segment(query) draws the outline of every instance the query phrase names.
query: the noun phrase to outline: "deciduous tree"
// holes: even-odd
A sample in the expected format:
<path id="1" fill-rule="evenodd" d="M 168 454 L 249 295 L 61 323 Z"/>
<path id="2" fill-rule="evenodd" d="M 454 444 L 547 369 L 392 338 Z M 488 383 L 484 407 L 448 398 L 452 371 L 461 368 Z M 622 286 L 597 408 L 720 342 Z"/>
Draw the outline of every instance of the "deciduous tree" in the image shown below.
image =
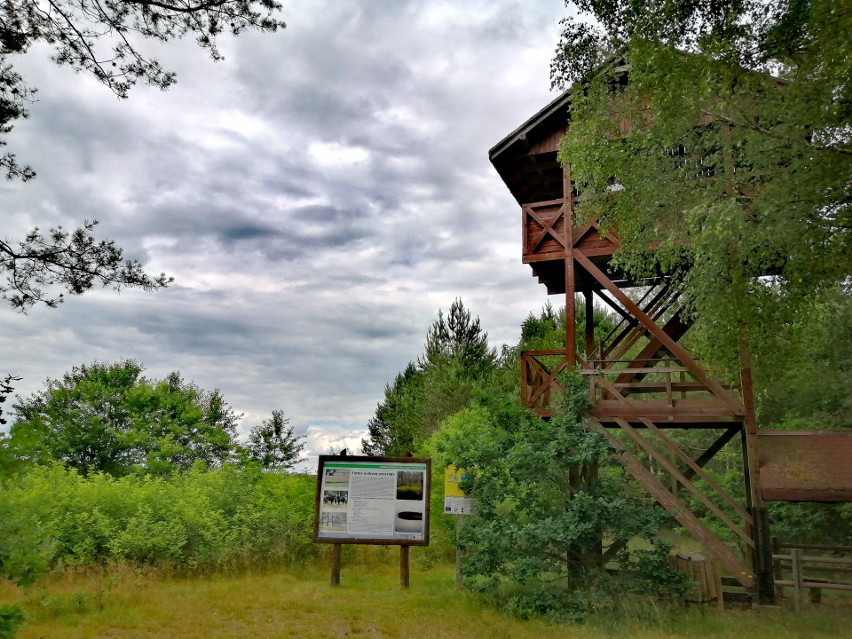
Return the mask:
<path id="1" fill-rule="evenodd" d="M 58 461 L 82 473 L 101 472 L 118 475 L 134 472 L 161 474 L 192 467 L 196 463 L 209 467 L 220 465 L 231 457 L 236 447 L 236 429 L 239 417 L 224 400 L 218 390 L 207 392 L 183 380 L 177 372 L 160 381 L 149 380 L 142 376 L 143 367 L 130 359 L 111 364 L 97 363 L 76 367 L 60 380 L 47 380 L 45 389 L 13 406 L 16 415 L 7 449 L 15 458 L 33 463 Z"/>
<path id="2" fill-rule="evenodd" d="M 656 534 L 665 519 L 626 486 L 606 439 L 584 428 L 584 416 L 588 408 L 585 384 L 577 375 L 567 380 L 566 395 L 555 407 L 553 420 L 545 420 L 521 406 L 516 394 L 493 397 L 452 416 L 431 440 L 442 461 L 468 470 L 465 488 L 477 497 L 477 513 L 466 520 L 459 541 L 465 549 L 464 573 L 471 587 L 507 595 L 519 614 L 543 613 L 556 617 L 581 618 L 593 610 L 617 607 L 619 597 L 681 591 L 685 582 L 667 567 L 667 547 Z M 649 550 L 622 549 L 616 554 L 622 571 L 619 579 L 612 579 L 603 568 L 605 544 L 635 536 L 647 541 Z"/>
<path id="3" fill-rule="evenodd" d="M 624 249 L 617 258 L 622 267 L 637 277 L 663 269 L 682 278 L 686 300 L 701 319 L 696 328 L 714 336 L 715 352 L 703 354 L 719 360 L 732 359 L 735 338 L 744 325 L 758 361 L 762 344 L 771 344 L 771 335 L 819 302 L 852 272 L 852 123 L 852 84 L 850 78 L 852 7 L 832 0 L 721 0 L 707 3 L 688 0 L 580 0 L 567 3 L 579 9 L 579 18 L 567 21 L 552 69 L 553 82 L 560 87 L 573 82 L 570 126 L 559 153 L 582 192 L 579 217 L 600 219 L 605 229 L 615 230 Z"/>

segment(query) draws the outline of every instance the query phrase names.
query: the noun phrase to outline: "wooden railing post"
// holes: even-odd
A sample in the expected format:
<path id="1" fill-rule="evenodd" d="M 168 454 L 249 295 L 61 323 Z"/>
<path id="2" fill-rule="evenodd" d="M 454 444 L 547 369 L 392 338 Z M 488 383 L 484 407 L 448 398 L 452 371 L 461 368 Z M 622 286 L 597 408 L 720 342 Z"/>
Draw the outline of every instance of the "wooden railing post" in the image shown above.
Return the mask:
<path id="1" fill-rule="evenodd" d="M 775 591 L 777 599 L 783 599 L 783 586 L 778 585 L 778 581 L 783 580 L 783 568 L 781 559 L 775 557 L 780 556 L 781 552 L 780 543 L 777 537 L 772 537 L 771 541 L 773 557 L 773 574 L 776 584 Z"/>
<path id="2" fill-rule="evenodd" d="M 794 601 L 794 607 L 797 611 L 801 609 L 802 589 L 802 571 L 801 558 L 802 550 L 798 548 L 792 548 L 791 553 L 792 559 L 791 564 Z"/>

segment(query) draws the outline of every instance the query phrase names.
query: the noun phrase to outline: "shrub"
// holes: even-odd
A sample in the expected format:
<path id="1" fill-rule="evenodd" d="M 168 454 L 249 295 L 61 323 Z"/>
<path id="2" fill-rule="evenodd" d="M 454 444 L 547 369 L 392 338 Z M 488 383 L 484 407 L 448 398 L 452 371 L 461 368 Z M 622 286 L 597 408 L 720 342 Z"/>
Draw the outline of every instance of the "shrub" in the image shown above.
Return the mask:
<path id="1" fill-rule="evenodd" d="M 469 586 L 498 596 L 502 605 L 523 616 L 543 614 L 560 619 L 582 617 L 605 608 L 614 608 L 625 593 L 659 595 L 682 593 L 687 580 L 668 567 L 666 560 L 669 547 L 656 536 L 663 521 L 660 512 L 625 491 L 623 473 L 603 435 L 585 429 L 582 417 L 587 408 L 583 381 L 568 380 L 561 407 L 549 421 L 522 407 L 514 397 L 490 399 L 449 419 L 436 436 L 435 447 L 447 461 L 470 472 L 469 488 L 478 497 L 477 514 L 467 521 L 459 541 L 466 550 L 464 571 Z M 628 540 L 635 537 L 643 538 L 652 549 L 640 554 L 626 546 L 614 556 L 621 570 L 617 578 L 606 572 L 602 540 Z"/>
<path id="2" fill-rule="evenodd" d="M 24 614 L 18 606 L 0 606 L 0 639 L 13 639 L 16 635 L 18 629 L 22 624 L 25 618 Z"/>
<path id="3" fill-rule="evenodd" d="M 227 466 L 214 470 L 195 469 L 166 478 L 142 476 L 113 477 L 97 473 L 84 478 L 75 471 L 56 466 L 35 467 L 0 485 L 0 574 L 20 583 L 32 582 L 42 572 L 58 566 L 100 564 L 118 560 L 144 565 L 167 566 L 181 570 L 233 568 L 242 565 L 290 563 L 316 554 L 311 539 L 315 477 L 266 472 L 254 467 Z"/>

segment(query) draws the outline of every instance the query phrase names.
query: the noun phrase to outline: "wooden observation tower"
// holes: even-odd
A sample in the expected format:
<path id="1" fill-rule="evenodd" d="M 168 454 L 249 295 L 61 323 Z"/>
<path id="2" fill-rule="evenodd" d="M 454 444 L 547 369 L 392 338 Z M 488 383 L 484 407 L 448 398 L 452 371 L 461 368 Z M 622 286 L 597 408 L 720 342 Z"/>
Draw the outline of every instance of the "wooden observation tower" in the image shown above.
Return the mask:
<path id="1" fill-rule="evenodd" d="M 748 358 L 743 351 L 739 384 L 726 384 L 716 379 L 678 342 L 690 326 L 679 306 L 679 292 L 666 275 L 643 281 L 632 281 L 611 266 L 613 254 L 620 248 L 616 234 L 602 234 L 595 222 L 575 227 L 572 213 L 579 197 L 572 183 L 570 166 L 561 166 L 557 159 L 557 145 L 569 127 L 570 105 L 566 94 L 554 100 L 490 150 L 490 160 L 521 208 L 522 258 L 550 294 L 565 294 L 566 324 L 564 349 L 524 352 L 521 361 L 522 402 L 547 418 L 550 393 L 560 391 L 559 373 L 574 367 L 588 380 L 591 424 L 618 448 L 625 468 L 742 586 L 755 592 L 760 603 L 773 600 L 772 561 L 765 498 L 798 501 L 848 501 L 852 495 L 852 477 L 816 479 L 810 483 L 784 475 L 784 455 L 790 456 L 790 433 L 757 433 Z M 727 493 L 703 468 L 732 439 L 742 439 L 744 501 Z M 716 438 L 699 455 L 690 454 L 669 436 L 671 429 L 708 429 L 716 432 Z M 621 321 L 605 339 L 596 344 L 593 328 L 594 304 L 604 305 L 616 313 Z M 811 450 L 814 469 L 837 444 L 826 437 L 801 437 L 792 447 Z M 719 524 L 733 533 L 743 554 L 722 541 L 689 506 L 714 515 Z M 577 303 L 585 306 L 585 340 L 578 339 L 574 320 Z M 852 438 L 843 438 L 841 447 L 850 452 Z M 761 472 L 770 477 L 769 485 L 761 480 Z M 618 430 L 624 434 L 621 441 L 612 434 Z"/>

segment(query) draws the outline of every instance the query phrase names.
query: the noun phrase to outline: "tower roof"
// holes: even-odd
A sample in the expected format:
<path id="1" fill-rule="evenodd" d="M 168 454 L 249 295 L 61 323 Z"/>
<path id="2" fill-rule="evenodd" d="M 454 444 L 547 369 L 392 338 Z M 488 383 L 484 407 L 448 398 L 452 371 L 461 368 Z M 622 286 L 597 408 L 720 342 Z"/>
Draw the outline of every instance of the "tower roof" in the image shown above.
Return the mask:
<path id="1" fill-rule="evenodd" d="M 489 152 L 489 159 L 519 204 L 557 199 L 562 197 L 562 169 L 557 159 L 558 142 L 566 133 L 570 114 L 568 93 L 564 92 L 549 103 L 494 146 Z"/>

